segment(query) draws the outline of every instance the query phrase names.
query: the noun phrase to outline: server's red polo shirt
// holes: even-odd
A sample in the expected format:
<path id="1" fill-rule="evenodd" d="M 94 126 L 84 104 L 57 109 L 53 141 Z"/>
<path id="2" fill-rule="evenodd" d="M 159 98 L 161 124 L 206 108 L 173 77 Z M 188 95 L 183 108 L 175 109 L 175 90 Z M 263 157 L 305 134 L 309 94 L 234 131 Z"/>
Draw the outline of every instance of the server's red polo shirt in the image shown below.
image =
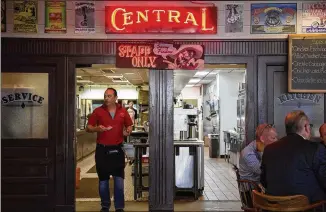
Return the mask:
<path id="1" fill-rule="evenodd" d="M 123 141 L 123 131 L 124 127 L 127 127 L 133 125 L 132 121 L 126 109 L 121 106 L 122 105 L 116 104 L 116 111 L 113 119 L 105 105 L 103 105 L 95 109 L 92 114 L 89 118 L 88 123 L 88 125 L 96 126 L 97 125 L 104 125 L 102 126 L 107 127 L 111 126 L 113 128 L 110 130 L 106 131 L 97 133 L 97 143 L 103 144 L 106 145 L 114 145 L 121 144 Z"/>

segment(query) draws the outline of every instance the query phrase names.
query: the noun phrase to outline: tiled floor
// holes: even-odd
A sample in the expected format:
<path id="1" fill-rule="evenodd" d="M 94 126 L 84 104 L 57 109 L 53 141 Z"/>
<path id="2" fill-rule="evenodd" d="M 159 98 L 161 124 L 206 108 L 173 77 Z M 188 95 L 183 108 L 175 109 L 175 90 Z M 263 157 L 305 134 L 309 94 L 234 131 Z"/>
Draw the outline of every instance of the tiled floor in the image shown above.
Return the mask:
<path id="1" fill-rule="evenodd" d="M 231 165 L 227 163 L 224 159 L 214 159 L 208 157 L 208 149 L 209 148 L 205 147 L 205 160 L 204 164 L 205 168 L 204 167 L 205 173 L 204 172 L 205 180 L 205 184 L 204 195 L 202 200 L 239 200 L 239 193 L 237 187 L 236 181 L 236 177 Z"/>
<path id="2" fill-rule="evenodd" d="M 198 200 L 206 200 L 204 201 L 200 201 L 184 202 L 178 206 L 178 202 L 175 203 L 175 211 L 182 211 L 189 207 L 194 209 L 189 211 L 207 210 L 216 211 L 241 211 L 240 208 L 239 194 L 237 188 L 235 172 L 234 174 L 231 164 L 229 164 L 223 159 L 213 159 L 208 157 L 208 148 L 205 146 L 205 166 L 204 170 L 205 182 L 205 186 L 203 196 Z M 140 210 L 144 210 L 144 208 L 148 208 L 148 202 L 137 202 L 133 200 L 133 187 L 131 173 L 131 166 L 127 165 L 125 170 L 126 174 L 125 185 L 125 198 L 127 202 L 126 209 L 128 208 L 128 205 L 139 204 Z M 100 198 L 96 197 L 91 197 L 89 198 L 77 198 L 76 203 L 77 211 L 96 211 L 98 210 L 88 210 L 88 208 L 94 208 L 94 204 L 98 207 Z M 93 154 L 81 162 L 79 162 L 77 166 L 81 168 L 81 178 L 97 178 L 96 173 L 86 173 L 95 165 Z M 147 200 L 148 194 L 145 193 L 143 200 Z"/>

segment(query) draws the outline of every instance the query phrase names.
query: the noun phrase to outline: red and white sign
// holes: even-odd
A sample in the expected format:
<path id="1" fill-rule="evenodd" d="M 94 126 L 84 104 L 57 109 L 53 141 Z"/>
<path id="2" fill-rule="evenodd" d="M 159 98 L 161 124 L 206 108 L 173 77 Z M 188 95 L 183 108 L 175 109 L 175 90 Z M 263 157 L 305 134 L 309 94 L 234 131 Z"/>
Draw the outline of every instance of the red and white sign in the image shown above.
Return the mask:
<path id="1" fill-rule="evenodd" d="M 217 8 L 212 6 L 188 7 L 178 7 L 154 6 L 150 7 L 132 6 L 105 6 L 105 21 L 106 33 L 128 34 L 162 33 L 189 34 L 217 34 Z"/>

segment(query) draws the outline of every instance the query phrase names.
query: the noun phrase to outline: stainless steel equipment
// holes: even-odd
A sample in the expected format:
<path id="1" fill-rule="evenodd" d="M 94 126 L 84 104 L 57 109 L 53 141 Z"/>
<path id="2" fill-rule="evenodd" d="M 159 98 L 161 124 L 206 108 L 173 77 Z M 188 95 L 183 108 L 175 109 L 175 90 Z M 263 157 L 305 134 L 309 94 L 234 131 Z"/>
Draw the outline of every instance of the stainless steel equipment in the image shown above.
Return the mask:
<path id="1" fill-rule="evenodd" d="M 245 90 L 246 84 L 244 83 L 239 83 L 239 91 L 237 103 L 237 128 L 236 130 L 239 135 L 239 140 L 242 142 L 246 141 L 245 140 L 245 119 L 246 101 L 246 88 Z"/>
<path id="2" fill-rule="evenodd" d="M 196 140 L 191 139 L 184 141 L 180 141 L 174 140 L 175 152 L 175 185 L 177 191 L 192 191 L 194 194 L 196 199 L 201 195 L 204 189 L 204 142 Z"/>
<path id="3" fill-rule="evenodd" d="M 186 140 L 187 138 L 188 132 L 186 131 L 180 131 L 180 140 Z"/>
<path id="4" fill-rule="evenodd" d="M 197 135 L 198 133 L 197 130 L 198 132 L 197 128 L 198 130 L 197 123 L 197 116 L 195 115 L 187 115 L 188 121 L 187 126 L 188 124 L 188 138 L 196 138 L 198 137 Z"/>

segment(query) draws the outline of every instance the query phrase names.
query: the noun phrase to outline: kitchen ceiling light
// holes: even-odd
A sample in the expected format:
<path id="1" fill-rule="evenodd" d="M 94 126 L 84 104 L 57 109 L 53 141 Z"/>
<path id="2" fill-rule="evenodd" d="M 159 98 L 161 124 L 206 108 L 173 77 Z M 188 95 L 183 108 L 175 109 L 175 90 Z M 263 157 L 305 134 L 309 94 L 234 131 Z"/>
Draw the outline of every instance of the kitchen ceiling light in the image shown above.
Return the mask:
<path id="1" fill-rule="evenodd" d="M 190 79 L 189 83 L 196 83 L 200 81 L 202 79 L 194 78 L 192 79 Z"/>
<path id="2" fill-rule="evenodd" d="M 110 78 L 121 78 L 124 76 L 121 74 L 105 74 L 105 77 Z"/>
<path id="3" fill-rule="evenodd" d="M 204 76 L 208 74 L 210 72 L 206 71 L 199 71 L 197 72 L 196 72 L 195 76 Z"/>
<path id="4" fill-rule="evenodd" d="M 92 81 L 88 80 L 77 80 L 77 83 L 94 83 Z"/>
<path id="5" fill-rule="evenodd" d="M 188 84 L 184 87 L 194 87 L 194 85 Z"/>

